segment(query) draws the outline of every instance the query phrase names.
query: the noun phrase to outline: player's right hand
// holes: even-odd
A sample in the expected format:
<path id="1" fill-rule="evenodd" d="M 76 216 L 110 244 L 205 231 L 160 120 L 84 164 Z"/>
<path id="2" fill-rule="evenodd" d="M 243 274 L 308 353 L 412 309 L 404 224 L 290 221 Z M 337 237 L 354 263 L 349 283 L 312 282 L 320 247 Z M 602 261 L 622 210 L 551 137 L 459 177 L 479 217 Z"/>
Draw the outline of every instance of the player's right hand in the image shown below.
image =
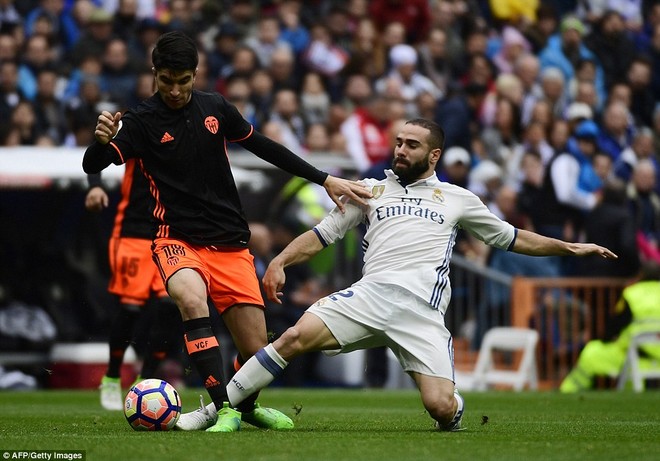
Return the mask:
<path id="1" fill-rule="evenodd" d="M 97 186 L 92 188 L 89 190 L 85 199 L 85 206 L 88 211 L 98 212 L 107 207 L 109 203 L 109 199 L 107 194 L 102 188 Z"/>
<path id="2" fill-rule="evenodd" d="M 286 276 L 285 275 L 283 266 L 275 263 L 274 259 L 269 265 L 263 277 L 262 282 L 267 299 L 278 304 L 282 304 L 281 298 L 283 295 L 282 289 L 285 283 Z"/>
<path id="3" fill-rule="evenodd" d="M 114 115 L 108 111 L 102 111 L 98 118 L 96 128 L 94 133 L 98 142 L 102 144 L 107 144 L 116 134 L 119 129 L 119 125 L 121 117 L 121 112 L 116 112 Z"/>

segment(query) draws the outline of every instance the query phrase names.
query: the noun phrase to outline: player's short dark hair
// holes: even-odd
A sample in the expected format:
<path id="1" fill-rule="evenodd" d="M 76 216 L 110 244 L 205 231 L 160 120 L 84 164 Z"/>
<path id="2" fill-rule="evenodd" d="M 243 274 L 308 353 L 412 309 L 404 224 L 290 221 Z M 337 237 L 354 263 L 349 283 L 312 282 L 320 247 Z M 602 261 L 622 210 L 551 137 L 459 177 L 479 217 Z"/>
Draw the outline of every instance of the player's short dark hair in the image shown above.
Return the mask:
<path id="1" fill-rule="evenodd" d="M 198 67 L 198 50 L 195 42 L 191 37 L 180 31 L 173 31 L 162 34 L 159 38 L 152 52 L 152 62 L 155 70 L 166 69 L 177 71 L 194 70 Z"/>
<path id="2" fill-rule="evenodd" d="M 428 143 L 431 149 L 432 150 L 437 148 L 442 149 L 444 148 L 445 136 L 444 130 L 436 123 L 432 121 L 427 119 L 418 118 L 416 119 L 408 120 L 405 124 L 410 124 L 415 126 L 419 126 L 425 128 L 429 130 Z"/>

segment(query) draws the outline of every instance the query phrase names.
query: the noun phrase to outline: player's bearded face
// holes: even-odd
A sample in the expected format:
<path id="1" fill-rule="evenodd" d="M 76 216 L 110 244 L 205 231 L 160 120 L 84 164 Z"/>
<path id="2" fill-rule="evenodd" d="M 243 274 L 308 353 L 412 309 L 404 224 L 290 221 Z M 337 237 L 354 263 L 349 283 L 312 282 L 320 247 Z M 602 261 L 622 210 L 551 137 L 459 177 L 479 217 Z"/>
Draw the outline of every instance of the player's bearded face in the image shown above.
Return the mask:
<path id="1" fill-rule="evenodd" d="M 394 157 L 392 164 L 392 169 L 399 177 L 401 179 L 407 182 L 410 182 L 418 179 L 429 170 L 430 166 L 429 160 L 431 154 L 427 154 L 419 160 L 412 162 L 405 158 L 401 157 Z"/>
<path id="2" fill-rule="evenodd" d="M 172 109 L 179 109 L 185 106 L 191 99 L 194 82 L 195 72 L 191 70 L 181 71 L 175 71 L 167 69 L 163 69 L 155 72 L 155 80 L 158 92 L 167 106 Z"/>

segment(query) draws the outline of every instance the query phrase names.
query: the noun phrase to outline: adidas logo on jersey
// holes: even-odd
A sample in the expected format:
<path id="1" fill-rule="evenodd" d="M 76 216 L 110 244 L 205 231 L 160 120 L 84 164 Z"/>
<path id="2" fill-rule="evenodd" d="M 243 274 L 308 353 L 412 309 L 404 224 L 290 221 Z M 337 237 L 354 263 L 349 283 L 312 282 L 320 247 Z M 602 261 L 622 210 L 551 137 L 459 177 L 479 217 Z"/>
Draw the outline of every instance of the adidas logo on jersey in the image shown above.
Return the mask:
<path id="1" fill-rule="evenodd" d="M 174 137 L 167 132 L 165 132 L 160 141 L 162 143 L 166 143 L 174 140 Z"/>

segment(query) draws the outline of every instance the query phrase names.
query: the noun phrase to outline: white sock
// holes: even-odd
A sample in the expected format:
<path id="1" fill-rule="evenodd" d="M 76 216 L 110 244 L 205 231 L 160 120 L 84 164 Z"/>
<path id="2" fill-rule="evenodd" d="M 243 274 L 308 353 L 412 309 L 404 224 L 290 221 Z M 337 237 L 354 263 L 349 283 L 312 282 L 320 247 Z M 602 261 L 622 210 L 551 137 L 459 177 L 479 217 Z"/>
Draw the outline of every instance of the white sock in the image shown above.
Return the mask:
<path id="1" fill-rule="evenodd" d="M 230 380 L 226 388 L 230 403 L 232 407 L 236 406 L 246 398 L 270 384 L 284 369 L 289 364 L 279 354 L 275 349 L 271 343 L 260 350 L 241 367 Z"/>

